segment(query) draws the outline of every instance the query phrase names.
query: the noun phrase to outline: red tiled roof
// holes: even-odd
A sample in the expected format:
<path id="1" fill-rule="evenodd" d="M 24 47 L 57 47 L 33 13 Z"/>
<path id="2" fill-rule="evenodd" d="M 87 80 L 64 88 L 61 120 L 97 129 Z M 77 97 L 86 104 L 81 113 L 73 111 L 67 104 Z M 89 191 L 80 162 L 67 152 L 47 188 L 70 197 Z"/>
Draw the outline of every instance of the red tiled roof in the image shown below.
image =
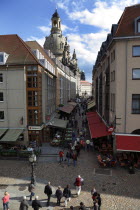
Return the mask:
<path id="1" fill-rule="evenodd" d="M 118 23 L 118 28 L 116 32 L 115 37 L 119 37 L 132 36 L 140 35 L 140 33 L 137 33 L 136 35 L 134 27 L 134 22 L 135 18 L 139 17 L 140 15 L 140 4 L 138 4 L 133 6 L 127 7 L 126 7 Z"/>
<path id="2" fill-rule="evenodd" d="M 87 81 L 80 81 L 80 84 L 87 85 L 91 85 L 91 83 Z"/>
<path id="3" fill-rule="evenodd" d="M 21 64 L 38 64 L 38 61 L 30 49 L 25 43 L 18 35 L 14 34 L 15 35 L 0 35 L 0 52 L 7 52 L 5 53 L 9 54 L 8 58 L 6 62 L 6 64 L 16 64 L 14 65 Z"/>

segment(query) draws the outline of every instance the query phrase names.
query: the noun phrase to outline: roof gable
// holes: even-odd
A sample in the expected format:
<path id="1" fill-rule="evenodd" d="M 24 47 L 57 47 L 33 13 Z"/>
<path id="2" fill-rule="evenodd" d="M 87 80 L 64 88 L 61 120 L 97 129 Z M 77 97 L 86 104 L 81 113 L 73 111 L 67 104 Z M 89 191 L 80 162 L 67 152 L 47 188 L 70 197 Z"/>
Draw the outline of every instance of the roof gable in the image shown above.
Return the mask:
<path id="1" fill-rule="evenodd" d="M 0 35 L 0 52 L 5 52 L 10 55 L 9 56 L 6 62 L 6 64 L 16 64 L 14 65 L 23 64 L 38 64 L 38 61 L 27 45 L 25 43 L 18 35 Z"/>
<path id="2" fill-rule="evenodd" d="M 118 27 L 116 32 L 115 37 L 120 37 L 133 36 L 140 35 L 140 33 L 135 33 L 134 22 L 135 19 L 139 16 L 140 16 L 140 4 L 138 4 L 130 7 L 126 7 L 118 23 Z"/>

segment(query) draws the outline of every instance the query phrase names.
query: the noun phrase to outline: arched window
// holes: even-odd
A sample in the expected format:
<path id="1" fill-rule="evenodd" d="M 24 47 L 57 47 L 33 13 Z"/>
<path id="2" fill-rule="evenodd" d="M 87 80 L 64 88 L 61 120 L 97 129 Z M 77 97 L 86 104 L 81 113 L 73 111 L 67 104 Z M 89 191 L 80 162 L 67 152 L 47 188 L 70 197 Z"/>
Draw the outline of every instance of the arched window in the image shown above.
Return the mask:
<path id="1" fill-rule="evenodd" d="M 57 25 L 57 21 L 55 19 L 53 23 L 54 27 L 58 26 Z"/>

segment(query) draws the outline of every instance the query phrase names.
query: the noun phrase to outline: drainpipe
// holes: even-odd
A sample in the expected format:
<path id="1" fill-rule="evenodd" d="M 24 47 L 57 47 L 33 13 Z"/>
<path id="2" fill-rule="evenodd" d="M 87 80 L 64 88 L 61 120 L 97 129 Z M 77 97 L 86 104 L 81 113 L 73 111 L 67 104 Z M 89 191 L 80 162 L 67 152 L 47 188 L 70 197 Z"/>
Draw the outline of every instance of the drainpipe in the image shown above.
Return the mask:
<path id="1" fill-rule="evenodd" d="M 126 65 L 125 72 L 126 70 L 125 75 L 125 80 L 126 78 L 125 85 L 125 109 L 124 114 L 125 112 L 124 123 L 124 133 L 126 133 L 126 122 L 127 118 L 126 120 L 127 115 L 126 117 L 127 113 L 127 65 L 128 59 L 127 54 L 128 46 L 128 42 L 127 40 L 125 44 L 125 48 L 126 60 L 125 58 Z"/>

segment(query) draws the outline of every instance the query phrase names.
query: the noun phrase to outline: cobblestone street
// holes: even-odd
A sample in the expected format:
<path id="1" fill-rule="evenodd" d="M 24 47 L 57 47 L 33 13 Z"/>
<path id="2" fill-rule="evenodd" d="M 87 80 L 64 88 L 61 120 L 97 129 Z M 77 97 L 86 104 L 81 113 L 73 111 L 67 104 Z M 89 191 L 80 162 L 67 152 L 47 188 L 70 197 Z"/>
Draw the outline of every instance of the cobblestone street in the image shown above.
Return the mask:
<path id="1" fill-rule="evenodd" d="M 82 200 L 84 202 L 87 208 L 92 209 L 93 203 L 90 192 L 93 187 L 101 194 L 102 202 L 101 210 L 140 210 L 140 184 L 139 186 L 140 172 L 138 171 L 132 175 L 129 174 L 127 169 L 121 168 L 118 166 L 115 168 L 104 169 L 99 167 L 97 160 L 97 152 L 93 151 L 86 152 L 82 150 L 78 159 L 76 168 L 72 163 L 68 166 L 65 160 L 60 166 L 58 156 L 52 157 L 41 157 L 36 164 L 35 171 L 37 183 L 36 188 L 36 195 L 38 195 L 41 202 L 44 207 L 41 209 L 53 209 L 57 210 L 61 209 L 68 209 L 72 204 L 77 210 L 78 208 L 79 204 Z M 23 195 L 29 196 L 28 187 L 27 187 L 30 180 L 31 171 L 31 167 L 28 161 L 0 160 L 0 199 L 2 198 L 5 191 L 9 192 L 11 196 L 10 205 L 10 210 L 19 210 L 19 203 Z M 60 207 L 56 206 L 56 201 L 55 192 L 58 186 L 61 186 L 63 190 L 68 183 L 72 191 L 72 200 L 68 203 L 68 207 L 64 208 L 64 199 L 63 199 Z M 48 181 L 50 181 L 53 188 L 53 195 L 51 199 L 50 207 L 46 207 L 46 196 L 44 193 L 44 188 Z M 80 196 L 77 198 L 74 183 L 75 179 L 77 175 L 81 175 L 84 179 L 84 186 L 82 186 L 82 190 Z M 58 154 L 60 149 L 57 147 L 51 147 L 47 143 L 42 149 L 42 153 L 53 154 Z M 81 129 L 81 124 L 82 118 L 77 116 L 78 121 L 78 125 Z M 64 150 L 65 156 L 67 151 L 68 150 Z M 2 209 L 2 202 L 0 209 Z M 30 206 L 29 210 L 33 208 Z"/>
<path id="2" fill-rule="evenodd" d="M 72 191 L 72 200 L 69 202 L 68 207 L 71 205 L 78 206 L 81 201 L 83 201 L 87 207 L 92 207 L 92 201 L 90 191 L 93 186 L 101 193 L 102 201 L 102 210 L 121 210 L 119 209 L 128 210 L 140 210 L 140 190 L 139 179 L 140 175 L 138 171 L 133 175 L 128 174 L 128 171 L 119 167 L 111 169 L 107 174 L 108 170 L 102 169 L 98 172 L 103 175 L 96 174 L 96 170 L 99 168 L 96 159 L 96 153 L 90 152 L 82 151 L 76 168 L 72 164 L 68 167 L 66 161 L 61 165 L 57 162 L 41 162 L 37 163 L 36 168 L 36 174 L 37 180 L 36 193 L 39 197 L 44 206 L 46 205 L 46 196 L 44 193 L 44 187 L 48 180 L 50 181 L 53 187 L 54 192 L 59 185 L 63 188 L 69 183 L 71 187 Z M 6 190 L 10 193 L 11 197 L 11 201 L 10 202 L 11 206 L 10 210 L 19 210 L 19 201 L 23 195 L 29 196 L 29 193 L 27 188 L 30 178 L 31 169 L 28 162 L 20 161 L 21 162 L 13 161 L 8 161 L 0 160 L 1 169 L 0 172 L 0 197 L 2 198 L 4 191 Z M 75 188 L 73 184 L 75 180 L 75 177 L 79 174 L 84 178 L 85 182 L 80 196 L 76 198 L 75 192 Z M 61 204 L 61 207 L 56 207 L 56 199 L 54 196 L 51 200 L 51 207 L 43 207 L 42 209 L 51 209 L 52 206 L 55 209 L 64 209 L 64 203 Z M 31 207 L 28 209 L 32 209 Z"/>

